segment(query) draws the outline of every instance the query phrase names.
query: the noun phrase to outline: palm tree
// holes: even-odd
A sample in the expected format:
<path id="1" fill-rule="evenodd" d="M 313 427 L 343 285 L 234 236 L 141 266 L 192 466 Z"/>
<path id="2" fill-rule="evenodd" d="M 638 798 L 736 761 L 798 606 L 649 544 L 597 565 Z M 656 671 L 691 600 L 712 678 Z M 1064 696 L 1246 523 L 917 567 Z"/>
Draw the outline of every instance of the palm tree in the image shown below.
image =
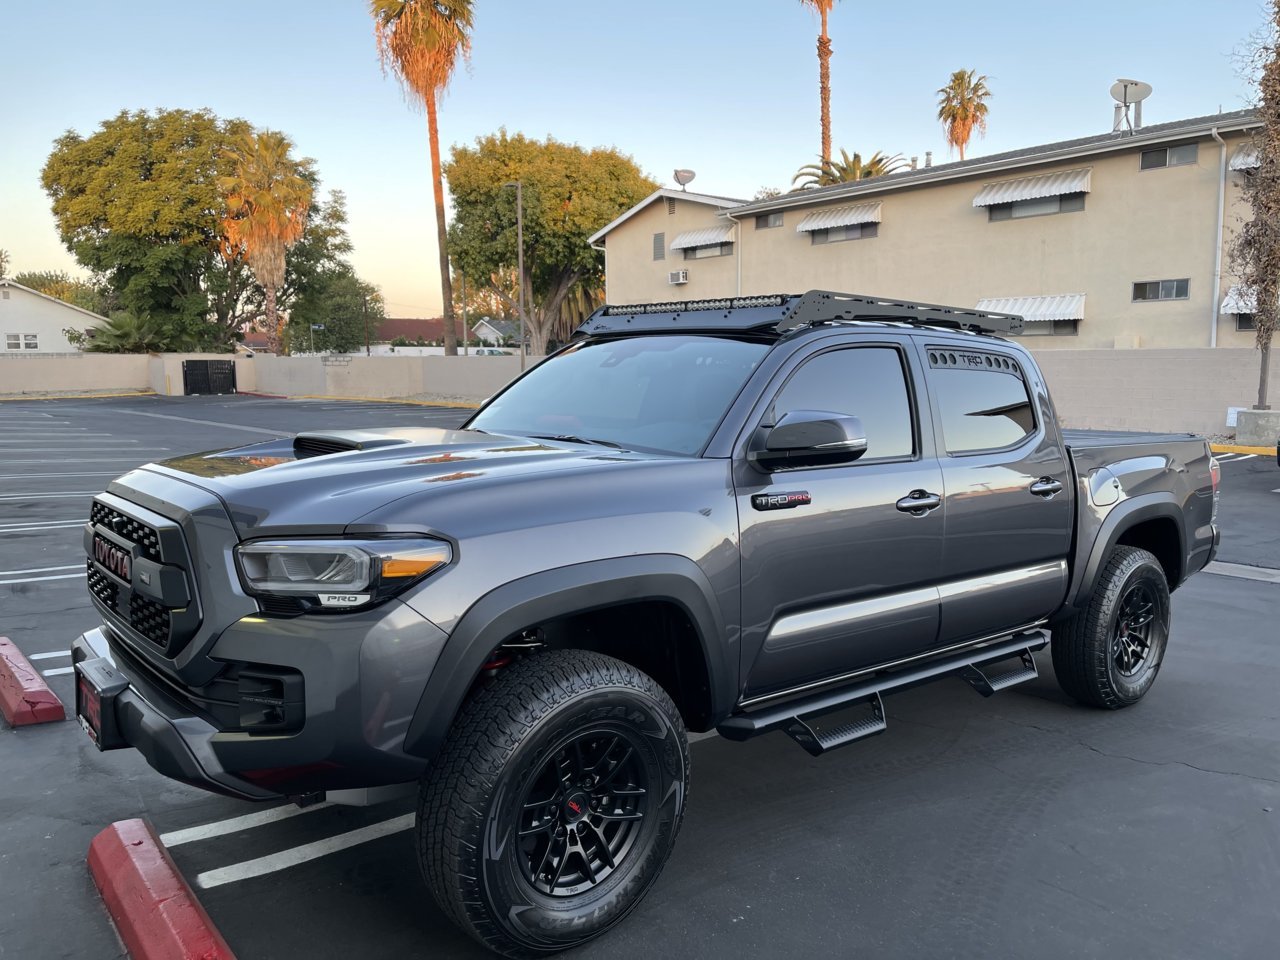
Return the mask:
<path id="1" fill-rule="evenodd" d="M 310 161 L 297 161 L 289 155 L 293 145 L 288 137 L 276 131 L 264 130 L 259 132 L 248 131 L 237 137 L 227 156 L 232 164 L 232 173 L 219 177 L 219 185 L 227 201 L 227 212 L 223 225 L 226 242 L 231 251 L 242 255 L 265 292 L 267 329 L 272 350 L 279 353 L 283 325 L 278 315 L 277 292 L 285 281 L 285 254 L 303 235 L 313 192 L 313 178 L 309 177 Z"/>
<path id="2" fill-rule="evenodd" d="M 829 66 L 832 50 L 830 39 L 828 33 L 828 16 L 837 0 L 800 0 L 801 4 L 816 11 L 820 15 L 821 29 L 817 44 L 819 64 L 820 117 L 821 133 L 821 159 L 825 162 L 830 161 L 831 157 L 830 86 L 830 71 Z"/>
<path id="3" fill-rule="evenodd" d="M 169 331 L 161 324 L 148 316 L 141 316 L 126 312 L 116 312 L 105 322 L 89 330 L 86 350 L 99 353 L 139 353 L 171 351 L 192 347 L 194 343 Z"/>
<path id="4" fill-rule="evenodd" d="M 800 190 L 870 179 L 899 171 L 906 167 L 906 162 L 900 153 L 889 157 L 879 150 L 864 161 L 857 151 L 851 155 L 842 148 L 839 160 L 827 160 L 802 167 L 792 179 L 792 192 Z"/>
<path id="5" fill-rule="evenodd" d="M 986 133 L 988 109 L 986 101 L 991 95 L 985 75 L 975 77 L 975 70 L 960 70 L 954 71 L 947 85 L 937 91 L 940 97 L 937 118 L 943 123 L 947 145 L 958 149 L 961 162 L 965 157 L 965 149 L 975 128 L 981 136 Z"/>
<path id="6" fill-rule="evenodd" d="M 457 355 L 457 344 L 449 263 L 437 116 L 438 102 L 460 58 L 469 55 L 472 20 L 472 0 L 370 0 L 370 11 L 374 20 L 377 48 L 384 70 L 390 69 L 400 82 L 407 96 L 425 106 L 427 115 L 444 318 L 444 347 L 446 355 Z"/>

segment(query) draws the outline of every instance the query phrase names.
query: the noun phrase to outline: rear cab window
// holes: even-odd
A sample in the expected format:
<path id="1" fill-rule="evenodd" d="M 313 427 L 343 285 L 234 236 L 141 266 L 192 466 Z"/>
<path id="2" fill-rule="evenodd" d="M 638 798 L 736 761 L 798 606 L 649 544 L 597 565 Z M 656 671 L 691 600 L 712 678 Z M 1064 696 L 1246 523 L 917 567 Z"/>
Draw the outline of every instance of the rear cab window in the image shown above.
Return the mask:
<path id="1" fill-rule="evenodd" d="M 1034 406 L 1021 362 L 1015 357 L 995 351 L 938 345 L 926 347 L 929 385 L 937 404 L 942 447 L 951 456 L 1011 449 L 1037 433 L 1038 425 Z"/>

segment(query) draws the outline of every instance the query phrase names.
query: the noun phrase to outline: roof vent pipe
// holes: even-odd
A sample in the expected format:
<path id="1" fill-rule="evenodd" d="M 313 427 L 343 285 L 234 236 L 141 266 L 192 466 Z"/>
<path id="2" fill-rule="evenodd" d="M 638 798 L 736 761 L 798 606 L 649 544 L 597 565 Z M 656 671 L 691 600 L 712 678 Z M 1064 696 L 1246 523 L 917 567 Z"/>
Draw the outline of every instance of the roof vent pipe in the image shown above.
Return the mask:
<path id="1" fill-rule="evenodd" d="M 1133 129 L 1136 131 L 1142 127 L 1142 101 L 1138 100 L 1133 106 L 1134 110 L 1133 119 Z"/>
<path id="2" fill-rule="evenodd" d="M 1112 132 L 1121 132 L 1124 120 L 1124 105 L 1118 102 L 1113 105 L 1113 125 Z"/>
<path id="3" fill-rule="evenodd" d="M 929 169 L 932 165 L 932 151 L 926 151 L 925 158 L 924 167 Z"/>
<path id="4" fill-rule="evenodd" d="M 914 171 L 918 169 L 918 156 L 912 156 L 910 160 L 910 169 Z"/>

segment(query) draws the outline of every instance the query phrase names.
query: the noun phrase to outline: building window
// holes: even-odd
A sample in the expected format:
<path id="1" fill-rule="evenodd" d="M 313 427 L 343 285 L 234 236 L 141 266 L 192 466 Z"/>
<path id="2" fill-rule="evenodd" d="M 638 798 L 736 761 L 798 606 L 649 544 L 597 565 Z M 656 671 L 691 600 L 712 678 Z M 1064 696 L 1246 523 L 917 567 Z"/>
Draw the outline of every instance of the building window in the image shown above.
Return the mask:
<path id="1" fill-rule="evenodd" d="M 1235 323 L 1237 331 L 1256 331 L 1256 320 L 1253 314 L 1242 313 L 1235 315 Z"/>
<path id="2" fill-rule="evenodd" d="M 815 245 L 867 238 L 872 238 L 878 235 L 878 223 L 863 223 L 819 230 L 810 231 L 811 244 Z"/>
<path id="3" fill-rule="evenodd" d="M 38 334 L 6 334 L 5 341 L 5 349 L 14 351 L 25 350 L 39 350 Z"/>
<path id="4" fill-rule="evenodd" d="M 660 261 L 665 259 L 665 232 L 653 233 L 653 261 Z"/>
<path id="5" fill-rule="evenodd" d="M 666 200 L 667 213 L 672 216 L 676 211 L 676 203 L 674 198 L 668 197 Z"/>
<path id="6" fill-rule="evenodd" d="M 1001 221 L 1069 212 L 1081 211 L 1085 209 L 1085 192 L 1063 195 L 1030 199 L 988 206 L 989 221 Z"/>
<path id="7" fill-rule="evenodd" d="M 782 212 L 773 212 L 759 215 L 755 217 L 755 229 L 761 229 L 773 228 L 783 226 L 784 217 Z"/>
<path id="8" fill-rule="evenodd" d="M 1024 324 L 1021 336 L 1076 336 L 1078 332 L 1078 319 L 1064 319 L 1049 321 L 1029 321 Z"/>
<path id="9" fill-rule="evenodd" d="M 1161 168 L 1171 166 L 1193 164 L 1197 162 L 1198 144 L 1194 143 L 1189 143 L 1169 147 L 1143 151 L 1141 155 L 1140 169 L 1144 170 Z"/>
<path id="10" fill-rule="evenodd" d="M 1132 298 L 1133 302 L 1181 299 L 1187 299 L 1189 295 L 1189 279 L 1171 279 L 1166 280 L 1139 282 L 1133 283 L 1133 293 Z"/>
<path id="11" fill-rule="evenodd" d="M 684 260 L 690 260 L 732 255 L 733 242 L 727 242 L 714 245 L 689 248 L 684 248 Z"/>

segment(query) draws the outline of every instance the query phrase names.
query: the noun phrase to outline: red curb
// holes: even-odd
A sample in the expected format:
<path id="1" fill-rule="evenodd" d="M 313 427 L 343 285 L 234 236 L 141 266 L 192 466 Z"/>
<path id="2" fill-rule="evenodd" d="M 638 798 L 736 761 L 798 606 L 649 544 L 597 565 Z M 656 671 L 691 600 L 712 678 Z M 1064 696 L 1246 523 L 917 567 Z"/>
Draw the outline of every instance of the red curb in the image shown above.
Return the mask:
<path id="1" fill-rule="evenodd" d="M 10 725 L 17 726 L 64 720 L 66 715 L 63 705 L 56 695 L 50 690 L 43 677 L 7 637 L 0 637 L 0 710 Z"/>
<path id="2" fill-rule="evenodd" d="M 148 822 L 139 818 L 115 822 L 98 834 L 90 844 L 88 866 L 113 922 L 133 960 L 236 960 L 234 955 L 213 924 Z"/>

